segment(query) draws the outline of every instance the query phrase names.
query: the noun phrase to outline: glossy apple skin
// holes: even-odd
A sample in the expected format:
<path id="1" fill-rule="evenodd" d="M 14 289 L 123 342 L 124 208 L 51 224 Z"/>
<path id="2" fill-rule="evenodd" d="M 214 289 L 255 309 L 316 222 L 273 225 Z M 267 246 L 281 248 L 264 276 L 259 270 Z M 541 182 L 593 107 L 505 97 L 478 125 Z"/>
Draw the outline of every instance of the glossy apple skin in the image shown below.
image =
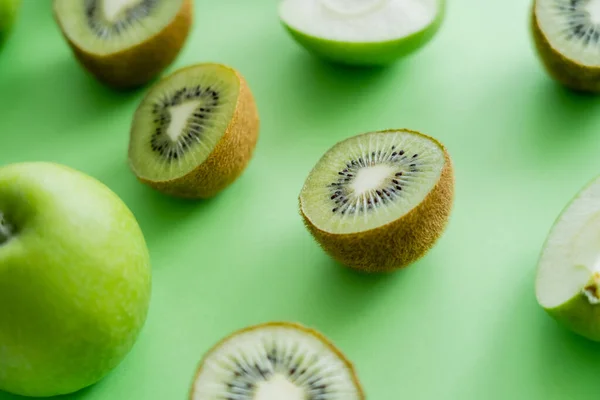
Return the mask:
<path id="1" fill-rule="evenodd" d="M 151 294 L 151 274 L 149 253 L 141 230 L 133 214 L 115 193 L 94 178 L 65 166 L 49 163 L 33 162 L 0 166 L 0 210 L 12 234 L 0 247 L 0 390 L 24 396 L 43 397 L 72 393 L 98 382 L 119 364 L 131 350 L 146 320 Z"/>
<path id="2" fill-rule="evenodd" d="M 21 6 L 22 0 L 0 0 L 0 46 L 6 40 L 8 36 L 12 31 L 14 24 Z"/>

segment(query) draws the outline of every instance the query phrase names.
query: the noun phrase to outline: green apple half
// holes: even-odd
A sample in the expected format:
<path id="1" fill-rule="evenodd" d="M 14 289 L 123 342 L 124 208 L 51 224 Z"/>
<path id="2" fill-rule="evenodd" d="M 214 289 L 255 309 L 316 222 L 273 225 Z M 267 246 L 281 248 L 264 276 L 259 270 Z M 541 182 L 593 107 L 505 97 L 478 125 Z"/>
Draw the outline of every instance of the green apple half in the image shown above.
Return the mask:
<path id="1" fill-rule="evenodd" d="M 73 169 L 52 163 L 32 162 L 12 164 L 0 168 L 0 390 L 24 396 L 43 397 L 72 393 L 98 382 L 121 362 L 132 347 L 146 319 L 151 291 L 151 275 L 149 255 L 143 235 L 134 216 L 118 196 L 97 180 Z"/>
<path id="2" fill-rule="evenodd" d="M 21 0 L 0 0 L 0 44 L 2 44 L 11 32 L 21 5 Z"/>
<path id="3" fill-rule="evenodd" d="M 389 64 L 418 50 L 430 41 L 438 31 L 444 18 L 445 0 L 283 0 L 279 6 L 279 17 L 284 27 L 298 43 L 314 55 L 335 63 L 357 66 L 383 66 Z"/>
<path id="4" fill-rule="evenodd" d="M 600 176 L 583 188 L 562 212 L 553 226 L 545 243 L 539 262 L 536 279 L 536 295 L 538 303 L 554 318 L 573 332 L 593 341 L 600 341 Z"/>

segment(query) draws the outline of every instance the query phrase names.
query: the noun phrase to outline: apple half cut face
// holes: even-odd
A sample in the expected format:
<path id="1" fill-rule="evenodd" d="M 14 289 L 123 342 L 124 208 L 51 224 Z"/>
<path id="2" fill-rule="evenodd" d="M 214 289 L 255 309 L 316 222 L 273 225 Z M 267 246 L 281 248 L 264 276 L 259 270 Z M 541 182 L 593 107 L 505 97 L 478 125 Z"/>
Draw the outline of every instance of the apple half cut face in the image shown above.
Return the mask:
<path id="1" fill-rule="evenodd" d="M 563 211 L 553 226 L 544 246 L 537 269 L 536 284 L 536 295 L 538 303 L 554 318 L 573 332 L 594 341 L 600 341 L 600 176 L 582 189 Z"/>
<path id="2" fill-rule="evenodd" d="M 279 13 L 282 24 L 296 41 L 310 52 L 320 57 L 336 63 L 361 66 L 377 66 L 389 64 L 402 57 L 409 55 L 429 42 L 437 32 L 443 18 L 445 0 L 283 0 L 280 4 Z"/>

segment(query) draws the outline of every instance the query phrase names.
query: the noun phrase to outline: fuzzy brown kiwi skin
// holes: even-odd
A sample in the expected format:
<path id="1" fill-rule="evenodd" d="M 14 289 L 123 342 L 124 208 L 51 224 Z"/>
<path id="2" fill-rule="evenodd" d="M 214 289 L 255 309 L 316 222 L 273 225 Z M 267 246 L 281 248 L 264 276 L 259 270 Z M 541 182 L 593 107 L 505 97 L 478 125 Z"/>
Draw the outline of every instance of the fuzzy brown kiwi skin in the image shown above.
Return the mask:
<path id="1" fill-rule="evenodd" d="M 579 64 L 577 62 L 566 57 L 554 49 L 540 28 L 535 10 L 538 1 L 534 0 L 530 12 L 530 28 L 535 48 L 545 70 L 551 77 L 565 87 L 576 92 L 591 93 L 593 94 L 600 93 L 600 68 L 590 67 Z"/>
<path id="2" fill-rule="evenodd" d="M 252 158 L 259 137 L 260 123 L 258 111 L 254 97 L 244 77 L 235 69 L 223 66 L 235 73 L 240 83 L 240 89 L 235 110 L 231 120 L 223 136 L 205 161 L 187 174 L 175 179 L 164 181 L 154 181 L 138 176 L 139 181 L 167 195 L 185 199 L 207 199 L 215 196 L 235 181 L 243 172 Z M 191 66 L 178 70 L 176 74 L 195 67 L 195 66 Z M 130 168 L 135 171 L 130 160 Z"/>
<path id="3" fill-rule="evenodd" d="M 233 333 L 222 339 L 210 349 L 206 353 L 196 369 L 192 386 L 189 395 L 189 400 L 194 400 L 194 396 L 197 379 L 203 371 L 206 362 L 214 352 L 226 342 L 236 336 L 244 333 L 272 327 L 281 327 L 294 329 L 311 335 L 320 341 L 335 354 L 336 354 L 345 365 L 350 373 L 355 386 L 359 394 L 359 399 L 364 400 L 365 396 L 364 391 L 358 378 L 355 366 L 330 340 L 321 333 L 313 329 L 298 323 L 290 322 L 275 321 L 255 325 L 244 328 Z"/>
<path id="4" fill-rule="evenodd" d="M 180 9 L 173 20 L 161 31 L 136 46 L 113 54 L 99 55 L 88 52 L 78 47 L 76 43 L 70 38 L 60 24 L 55 7 L 54 11 L 54 17 L 60 28 L 62 34 L 79 63 L 97 79 L 104 84 L 118 90 L 125 90 L 138 88 L 153 80 L 173 62 L 181 50 L 187 39 L 193 23 L 193 9 L 192 0 L 184 0 Z"/>
<path id="5" fill-rule="evenodd" d="M 419 132 L 407 129 L 391 129 L 380 132 L 391 132 L 404 131 L 419 135 L 433 141 L 442 149 L 445 161 L 439 180 L 419 205 L 400 218 L 382 226 L 367 231 L 350 234 L 334 234 L 321 230 L 315 226 L 303 211 L 301 196 L 299 200 L 300 213 L 306 227 L 326 253 L 342 264 L 355 270 L 366 273 L 389 273 L 404 268 L 418 260 L 430 250 L 441 236 L 447 225 L 452 210 L 454 198 L 454 173 L 452 161 L 446 148 L 435 139 Z"/>

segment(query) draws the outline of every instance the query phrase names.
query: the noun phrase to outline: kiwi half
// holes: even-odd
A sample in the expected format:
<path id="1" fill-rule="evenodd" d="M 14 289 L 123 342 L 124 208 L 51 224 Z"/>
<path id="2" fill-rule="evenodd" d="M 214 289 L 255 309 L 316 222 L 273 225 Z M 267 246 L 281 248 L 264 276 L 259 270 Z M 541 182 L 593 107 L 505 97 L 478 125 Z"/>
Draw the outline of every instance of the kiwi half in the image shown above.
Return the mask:
<path id="1" fill-rule="evenodd" d="M 300 212 L 307 228 L 326 252 L 342 264 L 364 272 L 390 272 L 408 265 L 420 258 L 433 246 L 444 230 L 451 212 L 454 194 L 454 178 L 451 158 L 443 145 L 433 138 L 408 129 L 378 131 L 361 134 L 342 141 L 327 151 L 310 173 L 300 193 L 299 200 Z"/>
<path id="2" fill-rule="evenodd" d="M 600 92 L 600 52 L 598 51 L 600 44 L 600 0 L 534 0 L 531 10 L 531 25 L 535 47 L 539 57 L 545 69 L 552 78 L 564 86 L 576 91 L 595 93 Z"/>
<path id="3" fill-rule="evenodd" d="M 129 150 L 129 165 L 139 180 L 163 193 L 182 198 L 207 198 L 216 195 L 239 177 L 251 159 L 257 142 L 260 122 L 254 98 L 243 76 L 233 68 L 218 63 L 204 63 L 183 68 L 162 79 L 151 88 L 141 102 L 134 115 L 130 133 Z"/>
<path id="4" fill-rule="evenodd" d="M 203 358 L 196 372 L 190 394 L 190 400 L 216 400 L 220 399 L 251 400 L 363 400 L 365 397 L 354 368 L 341 351 L 319 332 L 295 323 L 283 322 L 274 322 L 252 326 L 233 333 L 215 345 Z"/>
<path id="5" fill-rule="evenodd" d="M 111 87 L 122 89 L 139 87 L 151 81 L 173 62 L 183 46 L 189 34 L 192 23 L 192 0 L 54 0 L 53 7 L 54 16 L 66 40 L 78 61 L 100 81 Z"/>

